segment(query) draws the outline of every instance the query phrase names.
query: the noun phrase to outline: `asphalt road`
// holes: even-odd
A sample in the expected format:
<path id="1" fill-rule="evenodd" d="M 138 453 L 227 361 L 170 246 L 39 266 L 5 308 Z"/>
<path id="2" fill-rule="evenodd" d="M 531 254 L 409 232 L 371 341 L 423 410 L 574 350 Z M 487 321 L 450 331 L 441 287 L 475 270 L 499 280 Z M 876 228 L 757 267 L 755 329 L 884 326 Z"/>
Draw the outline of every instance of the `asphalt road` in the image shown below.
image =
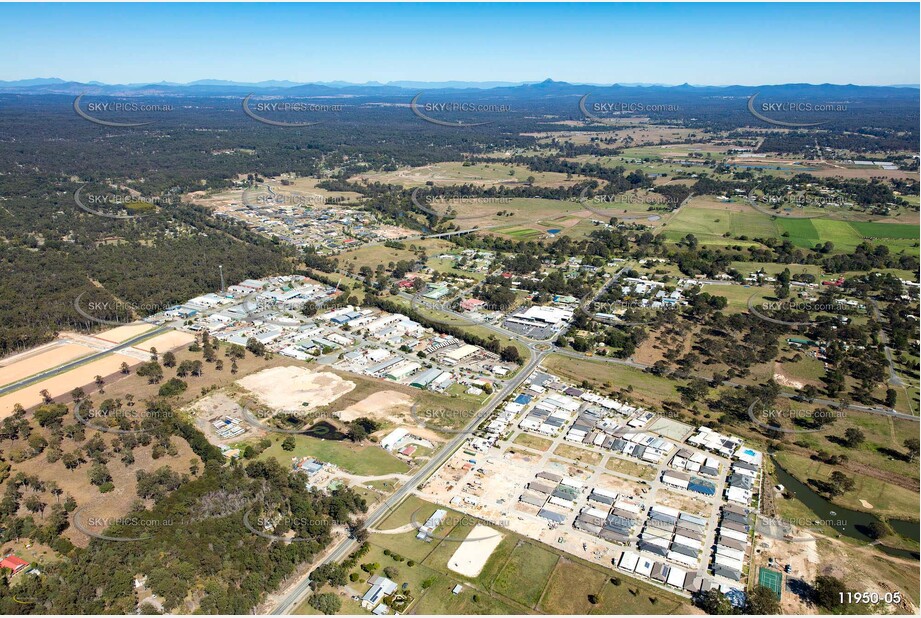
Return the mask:
<path id="1" fill-rule="evenodd" d="M 530 346 L 531 358 L 514 378 L 505 383 L 504 387 L 483 407 L 471 421 L 405 484 L 386 500 L 366 516 L 366 527 L 372 528 L 422 483 L 426 480 L 463 445 L 474 429 L 498 407 L 506 397 L 523 383 L 549 351 L 536 349 Z M 288 614 L 298 606 L 309 591 L 310 580 L 306 577 L 292 587 L 271 613 L 275 615 Z M 357 547 L 353 539 L 349 538 L 340 542 L 325 562 L 338 562 L 344 560 L 352 550 Z"/>
<path id="2" fill-rule="evenodd" d="M 0 389 L 0 395 L 4 395 L 71 370 L 75 368 L 99 359 L 125 348 L 131 347 L 144 340 L 170 329 L 165 326 L 160 326 L 155 329 L 132 338 L 110 348 L 69 362 L 59 366 L 7 385 Z"/>
<path id="3" fill-rule="evenodd" d="M 494 396 L 464 428 L 461 432 L 442 449 L 404 485 L 366 516 L 366 527 L 372 528 L 397 506 L 459 449 L 476 427 L 496 409 L 506 396 L 520 386 L 546 355 L 552 352 L 569 357 L 624 365 L 639 369 L 647 369 L 647 365 L 627 359 L 618 359 L 607 357 L 592 357 L 560 348 L 540 349 L 541 342 L 546 346 L 546 341 L 539 341 L 510 332 L 500 326 L 480 322 L 476 324 L 502 335 L 524 342 L 532 353 L 528 364 Z M 278 616 L 289 613 L 300 604 L 309 591 L 310 579 L 306 577 L 292 587 L 271 613 Z M 886 409 L 849 404 L 846 408 L 864 412 L 919 422 L 917 417 Z M 357 544 L 353 539 L 345 539 L 334 549 L 325 562 L 338 562 L 344 560 Z M 465 316 L 438 304 L 435 309 L 467 322 Z M 839 405 L 835 401 L 817 398 L 815 402 L 825 405 Z M 410 294 L 400 293 L 401 297 L 414 303 L 418 300 Z M 625 268 L 615 274 L 605 287 L 622 276 Z M 469 232 L 473 230 L 436 235 L 445 236 Z M 781 393 L 782 396 L 793 398 L 795 394 Z"/>

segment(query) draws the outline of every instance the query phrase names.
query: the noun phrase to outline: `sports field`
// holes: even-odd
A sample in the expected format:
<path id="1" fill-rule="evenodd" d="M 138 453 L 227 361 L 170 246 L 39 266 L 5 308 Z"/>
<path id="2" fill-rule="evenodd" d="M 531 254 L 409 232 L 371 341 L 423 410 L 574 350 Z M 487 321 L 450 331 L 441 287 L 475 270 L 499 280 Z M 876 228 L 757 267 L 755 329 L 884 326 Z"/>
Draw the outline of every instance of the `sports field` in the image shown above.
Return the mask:
<path id="1" fill-rule="evenodd" d="M 777 571 L 761 567 L 759 571 L 759 585 L 771 589 L 777 596 L 780 600 L 782 588 L 782 573 Z"/>

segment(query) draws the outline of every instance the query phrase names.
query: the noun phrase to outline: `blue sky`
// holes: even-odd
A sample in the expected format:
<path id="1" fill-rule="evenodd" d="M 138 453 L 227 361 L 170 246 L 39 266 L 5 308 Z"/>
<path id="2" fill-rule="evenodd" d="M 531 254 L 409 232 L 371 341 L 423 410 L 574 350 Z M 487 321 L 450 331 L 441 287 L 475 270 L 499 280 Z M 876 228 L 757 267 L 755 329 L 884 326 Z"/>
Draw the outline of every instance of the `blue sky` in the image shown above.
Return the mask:
<path id="1" fill-rule="evenodd" d="M 46 77 L 113 83 L 172 81 L 183 82 L 199 79 L 325 81 L 537 81 L 545 79 L 586 83 L 747 84 L 791 83 L 916 84 L 919 80 L 919 7 L 918 3 L 713 4 L 0 4 L 0 80 Z"/>

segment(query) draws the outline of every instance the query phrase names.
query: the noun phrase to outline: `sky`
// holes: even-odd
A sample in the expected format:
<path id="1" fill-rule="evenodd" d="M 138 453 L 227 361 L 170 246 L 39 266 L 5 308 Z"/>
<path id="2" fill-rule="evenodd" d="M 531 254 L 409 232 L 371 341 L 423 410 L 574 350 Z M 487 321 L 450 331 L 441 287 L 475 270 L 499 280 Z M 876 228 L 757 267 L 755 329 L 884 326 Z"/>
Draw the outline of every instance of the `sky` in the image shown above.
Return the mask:
<path id="1" fill-rule="evenodd" d="M 263 80 L 320 81 L 541 81 L 548 78 L 575 83 L 648 83 L 709 85 L 798 83 L 915 84 L 919 83 L 919 3 L 689 4 L 102 4 L 0 4 L 0 80 L 52 77 L 84 82 L 124 83 L 183 82 L 212 78 L 254 83 Z"/>

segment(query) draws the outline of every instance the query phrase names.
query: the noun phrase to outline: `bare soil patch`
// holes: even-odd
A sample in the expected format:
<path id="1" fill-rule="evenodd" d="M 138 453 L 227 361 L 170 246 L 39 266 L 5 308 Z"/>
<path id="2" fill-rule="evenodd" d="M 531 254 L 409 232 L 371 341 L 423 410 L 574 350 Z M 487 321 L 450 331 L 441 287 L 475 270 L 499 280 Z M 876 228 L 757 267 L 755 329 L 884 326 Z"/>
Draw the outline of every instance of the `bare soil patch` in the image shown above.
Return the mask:
<path id="1" fill-rule="evenodd" d="M 305 402 L 313 409 L 328 405 L 355 388 L 355 383 L 343 379 L 332 372 L 314 372 L 304 367 L 288 366 L 281 366 L 266 369 L 238 380 L 237 384 L 253 393 L 263 404 L 276 409 L 302 409 Z"/>

